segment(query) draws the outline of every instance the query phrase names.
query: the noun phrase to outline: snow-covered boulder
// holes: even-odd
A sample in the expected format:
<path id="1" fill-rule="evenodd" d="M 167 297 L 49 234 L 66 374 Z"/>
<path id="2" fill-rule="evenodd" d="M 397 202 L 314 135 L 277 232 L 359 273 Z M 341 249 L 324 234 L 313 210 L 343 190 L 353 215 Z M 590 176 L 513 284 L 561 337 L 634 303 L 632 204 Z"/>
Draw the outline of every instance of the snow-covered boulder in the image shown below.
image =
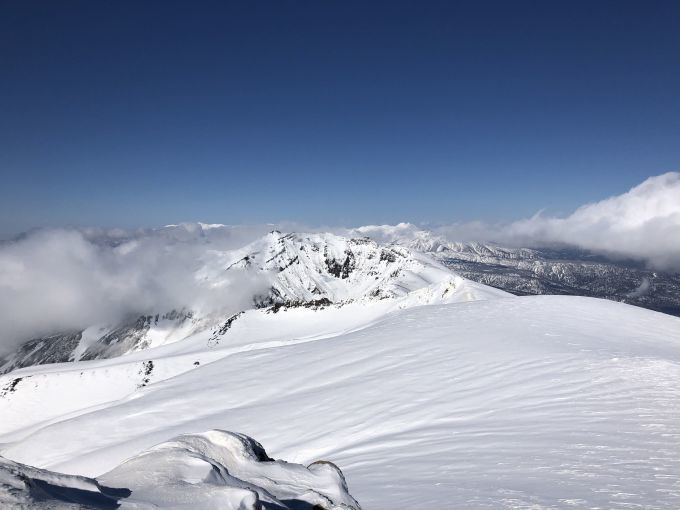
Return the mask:
<path id="1" fill-rule="evenodd" d="M 65 509 L 119 508 L 152 509 L 216 509 L 224 510 L 297 509 L 302 508 L 360 510 L 360 506 L 348 491 L 344 476 L 338 467 L 327 461 L 315 462 L 307 466 L 271 459 L 260 444 L 246 435 L 218 430 L 212 430 L 202 433 L 183 435 L 155 446 L 127 460 L 109 472 L 95 479 L 58 473 L 21 464 L 0 457 L 0 507 L 11 509 L 35 508 L 60 510 Z"/>

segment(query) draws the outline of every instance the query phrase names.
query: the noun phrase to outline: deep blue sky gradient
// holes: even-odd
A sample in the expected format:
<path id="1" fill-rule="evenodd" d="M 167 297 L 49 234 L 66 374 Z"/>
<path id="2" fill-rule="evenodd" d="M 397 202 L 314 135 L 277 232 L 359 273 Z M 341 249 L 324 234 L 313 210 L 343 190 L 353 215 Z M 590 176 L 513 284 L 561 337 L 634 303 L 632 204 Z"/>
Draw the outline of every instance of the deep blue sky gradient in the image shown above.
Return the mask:
<path id="1" fill-rule="evenodd" d="M 0 8 L 0 235 L 6 235 L 37 226 L 80 225 L 148 226 L 183 221 L 236 223 L 292 220 L 317 225 L 517 219 L 544 208 L 555 214 L 567 213 L 582 203 L 621 193 L 649 176 L 680 169 L 680 1 L 397 2 L 283 1 L 261 2 L 83 1 L 43 2 L 4 1 Z"/>

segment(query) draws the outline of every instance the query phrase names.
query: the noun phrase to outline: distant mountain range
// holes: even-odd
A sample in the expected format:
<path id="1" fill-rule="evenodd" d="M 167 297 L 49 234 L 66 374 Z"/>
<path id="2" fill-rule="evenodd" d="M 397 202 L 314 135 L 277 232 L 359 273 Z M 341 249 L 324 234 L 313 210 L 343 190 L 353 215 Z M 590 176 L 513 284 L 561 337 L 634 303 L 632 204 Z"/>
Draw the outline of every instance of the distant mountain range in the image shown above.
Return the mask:
<path id="1" fill-rule="evenodd" d="M 613 261 L 593 253 L 571 248 L 528 248 L 506 247 L 491 243 L 467 242 L 451 242 L 429 231 L 419 229 L 409 223 L 395 226 L 369 226 L 356 229 L 356 233 L 429 254 L 464 278 L 495 287 L 517 295 L 572 295 L 602 298 L 626 303 L 674 315 L 680 316 L 680 273 L 653 271 L 634 261 Z"/>

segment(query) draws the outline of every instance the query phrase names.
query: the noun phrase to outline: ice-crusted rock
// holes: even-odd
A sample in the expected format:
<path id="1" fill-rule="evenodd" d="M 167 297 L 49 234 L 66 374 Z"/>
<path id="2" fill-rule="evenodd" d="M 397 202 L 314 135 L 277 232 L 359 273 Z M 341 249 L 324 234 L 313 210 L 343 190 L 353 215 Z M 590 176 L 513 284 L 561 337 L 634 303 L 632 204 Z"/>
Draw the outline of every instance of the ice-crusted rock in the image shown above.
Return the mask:
<path id="1" fill-rule="evenodd" d="M 360 510 L 359 503 L 349 494 L 345 479 L 339 468 L 328 461 L 318 461 L 307 466 L 271 459 L 259 443 L 246 435 L 219 430 L 211 430 L 203 433 L 183 435 L 153 447 L 129 459 L 97 479 L 62 474 L 17 463 L 0 457 L 0 507 L 11 509 L 33 508 L 52 509 L 133 508 L 251 510 L 269 509 L 274 510 L 295 509 Z"/>

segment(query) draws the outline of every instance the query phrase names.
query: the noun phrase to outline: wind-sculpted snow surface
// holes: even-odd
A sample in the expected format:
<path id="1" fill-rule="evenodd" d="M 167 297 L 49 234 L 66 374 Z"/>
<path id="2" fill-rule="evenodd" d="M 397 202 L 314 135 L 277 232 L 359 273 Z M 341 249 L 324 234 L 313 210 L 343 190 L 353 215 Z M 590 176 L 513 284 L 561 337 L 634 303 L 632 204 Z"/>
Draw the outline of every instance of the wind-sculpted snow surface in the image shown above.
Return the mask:
<path id="1" fill-rule="evenodd" d="M 92 477 L 109 471 L 139 452 L 174 436 L 211 429 L 238 430 L 263 441 L 272 455 L 306 465 L 319 458 L 330 459 L 345 473 L 352 494 L 366 508 L 504 508 L 508 509 L 635 508 L 678 510 L 680 501 L 680 319 L 623 304 L 590 298 L 532 296 L 403 308 L 388 300 L 320 310 L 293 308 L 274 313 L 258 310 L 236 319 L 220 344 L 206 350 L 204 339 L 185 340 L 143 352 L 154 363 L 149 383 L 141 387 L 142 352 L 114 359 L 26 368 L 0 378 L 0 453 L 8 459 L 53 470 Z M 121 488 L 111 478 L 101 477 L 100 484 Z M 280 500 L 288 498 L 253 480 Z"/>
<path id="2" fill-rule="evenodd" d="M 219 430 L 212 430 L 203 433 L 184 435 L 155 446 L 127 460 L 109 472 L 95 479 L 58 473 L 13 462 L 0 457 L 0 506 L 4 509 L 83 509 L 125 509 L 148 510 L 159 508 L 169 510 L 191 509 L 202 510 L 285 510 L 314 509 L 360 510 L 360 506 L 348 492 L 343 473 L 333 464 L 326 461 L 313 462 L 308 467 L 269 458 L 262 446 L 248 436 Z"/>

